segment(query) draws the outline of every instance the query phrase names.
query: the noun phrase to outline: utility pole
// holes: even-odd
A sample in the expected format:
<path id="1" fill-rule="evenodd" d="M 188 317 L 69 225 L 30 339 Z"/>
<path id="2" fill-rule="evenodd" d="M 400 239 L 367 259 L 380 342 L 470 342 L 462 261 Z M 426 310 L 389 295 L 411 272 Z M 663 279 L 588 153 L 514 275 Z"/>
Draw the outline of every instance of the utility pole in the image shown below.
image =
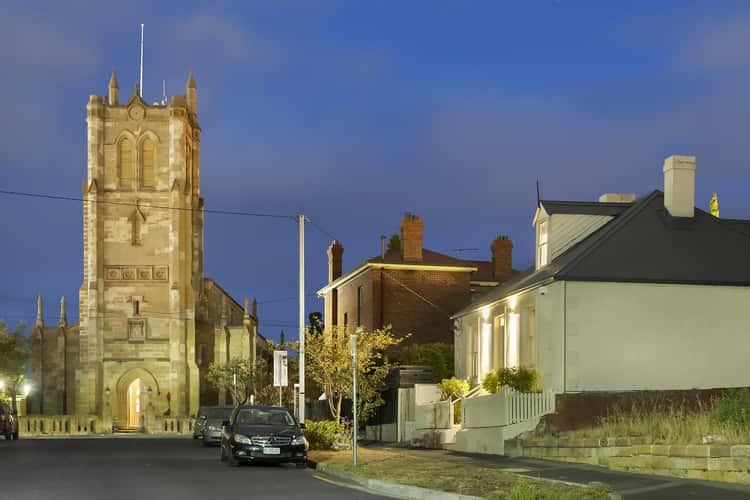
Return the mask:
<path id="1" fill-rule="evenodd" d="M 299 357 L 299 362 L 299 422 L 304 423 L 305 419 L 305 320 L 304 316 L 305 312 L 305 294 L 304 271 L 304 233 L 305 215 L 298 215 L 299 237 L 299 349 L 298 353 Z"/>
<path id="2" fill-rule="evenodd" d="M 357 467 L 357 431 L 358 427 L 357 412 L 357 334 L 350 335 L 351 341 L 352 368 L 353 372 L 353 465 Z M 361 331 L 361 328 L 357 330 L 357 332 Z"/>

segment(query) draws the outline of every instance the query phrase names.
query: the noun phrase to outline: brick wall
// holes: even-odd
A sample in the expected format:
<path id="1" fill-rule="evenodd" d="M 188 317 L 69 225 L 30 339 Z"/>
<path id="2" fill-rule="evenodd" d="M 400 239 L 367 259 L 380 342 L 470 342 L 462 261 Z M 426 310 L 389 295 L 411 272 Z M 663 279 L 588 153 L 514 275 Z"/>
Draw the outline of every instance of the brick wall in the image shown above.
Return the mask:
<path id="1" fill-rule="evenodd" d="M 634 403 L 643 406 L 658 401 L 673 407 L 681 407 L 691 411 L 698 411 L 701 407 L 706 408 L 710 406 L 712 400 L 725 394 L 728 389 L 709 389 L 701 390 L 692 390 L 658 391 L 637 391 L 602 393 L 576 393 L 560 394 L 556 396 L 556 413 L 544 417 L 545 422 L 553 424 L 560 431 L 575 430 L 596 425 L 599 419 L 611 413 L 615 407 L 630 409 Z"/>
<path id="2" fill-rule="evenodd" d="M 393 333 L 400 336 L 409 333 L 413 334 L 403 345 L 418 343 L 441 342 L 453 344 L 453 327 L 449 316 L 469 303 L 470 289 L 470 273 L 431 271 L 380 269 L 370 269 L 338 288 L 338 325 L 344 325 L 344 314 L 347 315 L 349 325 L 355 327 L 357 320 L 357 289 L 361 286 L 363 291 L 362 324 L 367 330 L 391 324 Z M 437 308 L 420 298 L 417 294 L 423 296 Z"/>

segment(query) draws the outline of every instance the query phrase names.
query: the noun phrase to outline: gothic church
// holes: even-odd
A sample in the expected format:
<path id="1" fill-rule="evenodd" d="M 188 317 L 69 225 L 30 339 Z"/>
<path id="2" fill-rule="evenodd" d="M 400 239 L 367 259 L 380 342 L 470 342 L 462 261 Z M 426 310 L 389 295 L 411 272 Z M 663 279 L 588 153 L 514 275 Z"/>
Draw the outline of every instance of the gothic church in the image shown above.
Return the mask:
<path id="1" fill-rule="evenodd" d="M 200 129 L 197 111 L 197 86 L 191 71 L 184 95 L 173 96 L 170 102 L 148 104 L 141 97 L 137 83 L 132 97 L 121 103 L 118 82 L 113 71 L 106 96 L 90 95 L 87 107 L 87 167 L 83 193 L 83 282 L 79 291 L 80 325 L 67 325 L 64 297 L 61 302 L 60 325 L 45 326 L 39 297 L 37 322 L 32 332 L 32 379 L 37 389 L 29 396 L 28 414 L 89 416 L 103 419 L 105 427 L 144 427 L 144 420 L 161 416 L 186 417 L 195 414 L 199 405 L 223 403 L 227 396 L 211 390 L 205 380 L 209 363 L 239 357 L 252 360 L 266 349 L 266 341 L 258 335 L 257 308 L 245 299 L 244 309 L 214 281 L 204 277 L 204 201 L 200 194 Z"/>

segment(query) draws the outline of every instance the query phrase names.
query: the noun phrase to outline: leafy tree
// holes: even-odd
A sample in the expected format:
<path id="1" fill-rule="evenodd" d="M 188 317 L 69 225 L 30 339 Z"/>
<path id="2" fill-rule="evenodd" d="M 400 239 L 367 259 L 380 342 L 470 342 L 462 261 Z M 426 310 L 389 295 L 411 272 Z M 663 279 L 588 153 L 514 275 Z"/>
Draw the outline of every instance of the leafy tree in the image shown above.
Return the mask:
<path id="1" fill-rule="evenodd" d="M 233 404 L 237 406 L 248 399 L 256 387 L 261 387 L 271 383 L 268 364 L 265 359 L 259 357 L 256 361 L 256 366 L 254 371 L 249 359 L 233 358 L 229 363 L 210 363 L 207 375 L 207 382 L 219 391 L 227 391 L 232 397 Z"/>
<path id="2" fill-rule="evenodd" d="M 396 251 L 400 251 L 401 247 L 401 241 L 399 235 L 395 234 L 393 234 L 390 238 L 387 247 L 388 252 L 392 250 Z"/>
<path id="3" fill-rule="evenodd" d="M 402 365 L 420 365 L 433 367 L 434 378 L 433 382 L 437 383 L 444 379 L 452 378 L 454 374 L 454 351 L 451 345 L 444 343 L 425 343 L 412 345 L 402 350 L 399 354 L 397 360 Z"/>
<path id="4" fill-rule="evenodd" d="M 4 380 L 12 399 L 12 411 L 17 414 L 17 395 L 25 378 L 25 369 L 31 353 L 29 343 L 23 335 L 26 326 L 22 322 L 18 324 L 13 332 L 9 332 L 7 323 L 0 319 L 0 378 Z"/>
<path id="5" fill-rule="evenodd" d="M 307 373 L 325 392 L 332 418 L 337 423 L 341 423 L 341 408 L 343 399 L 351 397 L 353 384 L 352 377 L 352 363 L 350 334 L 345 327 L 330 327 L 320 333 L 310 328 L 306 338 L 306 365 Z M 396 338 L 391 332 L 389 327 L 382 330 L 362 331 L 358 334 L 357 345 L 357 377 L 358 415 L 360 422 L 364 422 L 383 402 L 380 393 L 384 386 L 391 364 L 385 356 L 385 351 L 391 347 L 399 344 L 404 338 Z"/>

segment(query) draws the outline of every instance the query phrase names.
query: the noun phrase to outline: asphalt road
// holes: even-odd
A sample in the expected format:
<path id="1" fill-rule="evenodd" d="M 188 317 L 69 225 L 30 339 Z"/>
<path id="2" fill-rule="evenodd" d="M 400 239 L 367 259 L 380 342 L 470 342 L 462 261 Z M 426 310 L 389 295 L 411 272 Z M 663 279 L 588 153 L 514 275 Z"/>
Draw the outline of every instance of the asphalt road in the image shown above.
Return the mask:
<path id="1" fill-rule="evenodd" d="M 193 499 L 214 500 L 247 498 L 268 499 L 371 499 L 384 498 L 342 486 L 310 469 L 297 469 L 292 465 L 264 465 L 254 464 L 233 468 L 220 461 L 218 448 L 205 448 L 195 441 L 183 438 L 147 438 L 120 437 L 85 439 L 33 439 L 14 441 L 0 440 L 0 500 L 80 500 L 85 499 L 108 500 L 189 500 Z"/>

